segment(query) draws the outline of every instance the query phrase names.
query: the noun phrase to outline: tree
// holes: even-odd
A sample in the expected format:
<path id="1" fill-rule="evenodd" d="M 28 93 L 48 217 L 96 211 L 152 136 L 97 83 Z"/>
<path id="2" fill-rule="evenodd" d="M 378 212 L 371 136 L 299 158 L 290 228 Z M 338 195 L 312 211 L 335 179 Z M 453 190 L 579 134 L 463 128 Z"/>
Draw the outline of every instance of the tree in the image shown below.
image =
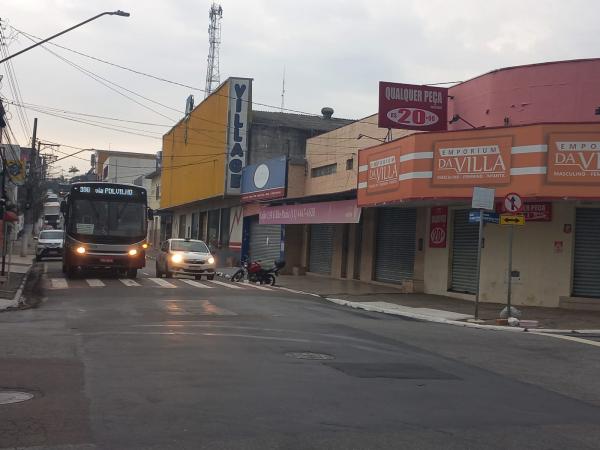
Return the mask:
<path id="1" fill-rule="evenodd" d="M 73 173 L 74 174 L 80 171 L 77 167 L 73 166 L 71 166 L 68 171 L 69 173 Z"/>

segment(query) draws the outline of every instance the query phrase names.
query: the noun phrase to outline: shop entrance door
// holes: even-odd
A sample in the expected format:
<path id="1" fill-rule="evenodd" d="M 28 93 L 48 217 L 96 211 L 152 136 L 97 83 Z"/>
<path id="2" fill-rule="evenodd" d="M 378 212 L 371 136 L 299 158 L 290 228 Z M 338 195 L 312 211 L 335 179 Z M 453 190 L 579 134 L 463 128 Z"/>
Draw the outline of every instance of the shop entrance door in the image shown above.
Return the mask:
<path id="1" fill-rule="evenodd" d="M 309 271 L 322 274 L 330 275 L 332 267 L 333 238 L 335 229 L 334 225 L 326 224 L 312 224 L 310 230 L 309 266 Z"/>
<path id="2" fill-rule="evenodd" d="M 413 279 L 416 241 L 416 208 L 381 208 L 379 212 L 376 241 L 375 280 L 390 283 L 398 283 Z"/>
<path id="3" fill-rule="evenodd" d="M 477 287 L 477 261 L 478 239 L 478 224 L 469 223 L 469 209 L 454 211 L 452 251 L 451 277 L 450 290 L 455 292 L 475 294 Z"/>
<path id="4" fill-rule="evenodd" d="M 600 209 L 594 208 L 577 208 L 576 213 L 574 260 L 573 283 L 573 296 L 584 297 L 600 298 Z"/>

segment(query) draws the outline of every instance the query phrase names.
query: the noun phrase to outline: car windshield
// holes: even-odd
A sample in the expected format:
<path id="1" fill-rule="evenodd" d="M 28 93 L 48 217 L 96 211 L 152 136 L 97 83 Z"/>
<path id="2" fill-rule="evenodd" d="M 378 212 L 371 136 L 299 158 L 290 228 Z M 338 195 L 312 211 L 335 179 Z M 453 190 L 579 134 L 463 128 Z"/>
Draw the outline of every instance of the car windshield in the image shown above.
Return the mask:
<path id="1" fill-rule="evenodd" d="M 44 240 L 56 240 L 63 239 L 63 234 L 65 233 L 61 230 L 50 230 L 46 231 L 40 232 L 39 239 Z"/>
<path id="2" fill-rule="evenodd" d="M 171 242 L 171 250 L 174 251 L 197 252 L 198 253 L 210 253 L 208 248 L 203 241 L 193 241 L 175 240 Z"/>
<path id="3" fill-rule="evenodd" d="M 97 236 L 135 237 L 144 236 L 146 232 L 146 220 L 145 207 L 143 203 L 135 202 L 111 201 L 82 199 L 78 199 L 73 202 L 70 216 L 69 231 L 80 235 Z"/>

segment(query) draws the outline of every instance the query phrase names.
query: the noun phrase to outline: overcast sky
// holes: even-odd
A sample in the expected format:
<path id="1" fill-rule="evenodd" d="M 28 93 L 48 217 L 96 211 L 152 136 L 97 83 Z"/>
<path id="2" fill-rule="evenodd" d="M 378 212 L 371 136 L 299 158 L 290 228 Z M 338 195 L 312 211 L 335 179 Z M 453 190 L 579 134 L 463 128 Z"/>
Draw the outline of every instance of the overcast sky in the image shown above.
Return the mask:
<path id="1" fill-rule="evenodd" d="M 222 41 L 220 55 L 221 81 L 230 76 L 254 77 L 253 101 L 280 106 L 283 67 L 286 72 L 285 107 L 318 115 L 323 106 L 333 106 L 336 117 L 361 118 L 377 111 L 377 83 L 381 80 L 421 84 L 464 80 L 496 68 L 538 62 L 599 56 L 598 22 L 600 3 L 596 0 L 325 0 L 223 0 Z M 203 89 L 206 75 L 208 12 L 211 2 L 203 0 L 3 0 L 0 13 L 11 54 L 30 44 L 26 36 L 16 35 L 13 28 L 44 38 L 103 11 L 120 9 L 131 13 L 131 17 L 105 16 L 59 38 L 52 42 L 134 69 Z M 38 138 L 63 144 L 61 152 L 74 152 L 66 146 L 148 152 L 161 150 L 161 136 L 182 114 L 127 92 L 123 93 L 157 112 L 152 112 L 95 81 L 40 47 L 12 59 L 23 102 L 64 110 L 162 125 L 158 126 L 96 120 L 133 128 L 129 132 L 153 136 L 149 137 L 108 130 L 61 119 L 38 112 L 26 111 L 30 123 L 39 118 Z M 87 70 L 151 100 L 183 111 L 187 95 L 195 94 L 197 104 L 204 96 L 202 92 L 159 82 L 91 60 L 50 45 L 48 48 Z M 9 106 L 9 120 L 20 144 L 25 144 L 31 133 L 23 135 L 15 106 Z M 89 168 L 89 153 L 81 153 L 83 159 L 67 158 L 61 167 L 76 165 L 82 170 Z M 2 97 L 14 99 L 3 63 L 0 73 L 5 76 L 0 86 Z"/>

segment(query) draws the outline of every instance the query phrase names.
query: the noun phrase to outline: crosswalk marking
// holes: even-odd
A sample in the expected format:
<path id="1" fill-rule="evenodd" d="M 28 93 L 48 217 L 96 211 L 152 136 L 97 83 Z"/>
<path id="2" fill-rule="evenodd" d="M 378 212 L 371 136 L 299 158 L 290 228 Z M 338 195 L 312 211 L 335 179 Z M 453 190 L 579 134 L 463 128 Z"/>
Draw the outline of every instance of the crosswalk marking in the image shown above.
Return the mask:
<path id="1" fill-rule="evenodd" d="M 147 278 L 162 287 L 167 288 L 176 288 L 176 286 L 175 285 L 160 278 Z"/>
<path id="2" fill-rule="evenodd" d="M 249 283 L 244 283 L 243 286 L 251 287 L 256 289 L 268 291 L 271 291 L 272 289 L 267 287 L 258 285 L 248 282 Z"/>
<path id="3" fill-rule="evenodd" d="M 141 285 L 132 279 L 120 279 L 118 280 L 126 286 L 131 287 L 133 287 L 139 286 Z"/>
<path id="4" fill-rule="evenodd" d="M 186 279 L 182 279 L 181 281 L 187 284 L 195 287 L 202 288 L 211 289 L 212 287 L 213 286 L 209 286 L 202 283 L 191 280 Z"/>
<path id="5" fill-rule="evenodd" d="M 66 279 L 62 278 L 54 278 L 50 279 L 52 289 L 64 289 L 68 288 L 68 285 Z"/>
<path id="6" fill-rule="evenodd" d="M 87 284 L 91 287 L 102 287 L 107 286 L 101 280 L 97 279 L 86 279 Z"/>
<path id="7" fill-rule="evenodd" d="M 213 283 L 216 284 L 232 289 L 240 289 L 242 288 L 231 283 L 229 283 L 213 280 L 208 280 L 209 283 Z"/>

